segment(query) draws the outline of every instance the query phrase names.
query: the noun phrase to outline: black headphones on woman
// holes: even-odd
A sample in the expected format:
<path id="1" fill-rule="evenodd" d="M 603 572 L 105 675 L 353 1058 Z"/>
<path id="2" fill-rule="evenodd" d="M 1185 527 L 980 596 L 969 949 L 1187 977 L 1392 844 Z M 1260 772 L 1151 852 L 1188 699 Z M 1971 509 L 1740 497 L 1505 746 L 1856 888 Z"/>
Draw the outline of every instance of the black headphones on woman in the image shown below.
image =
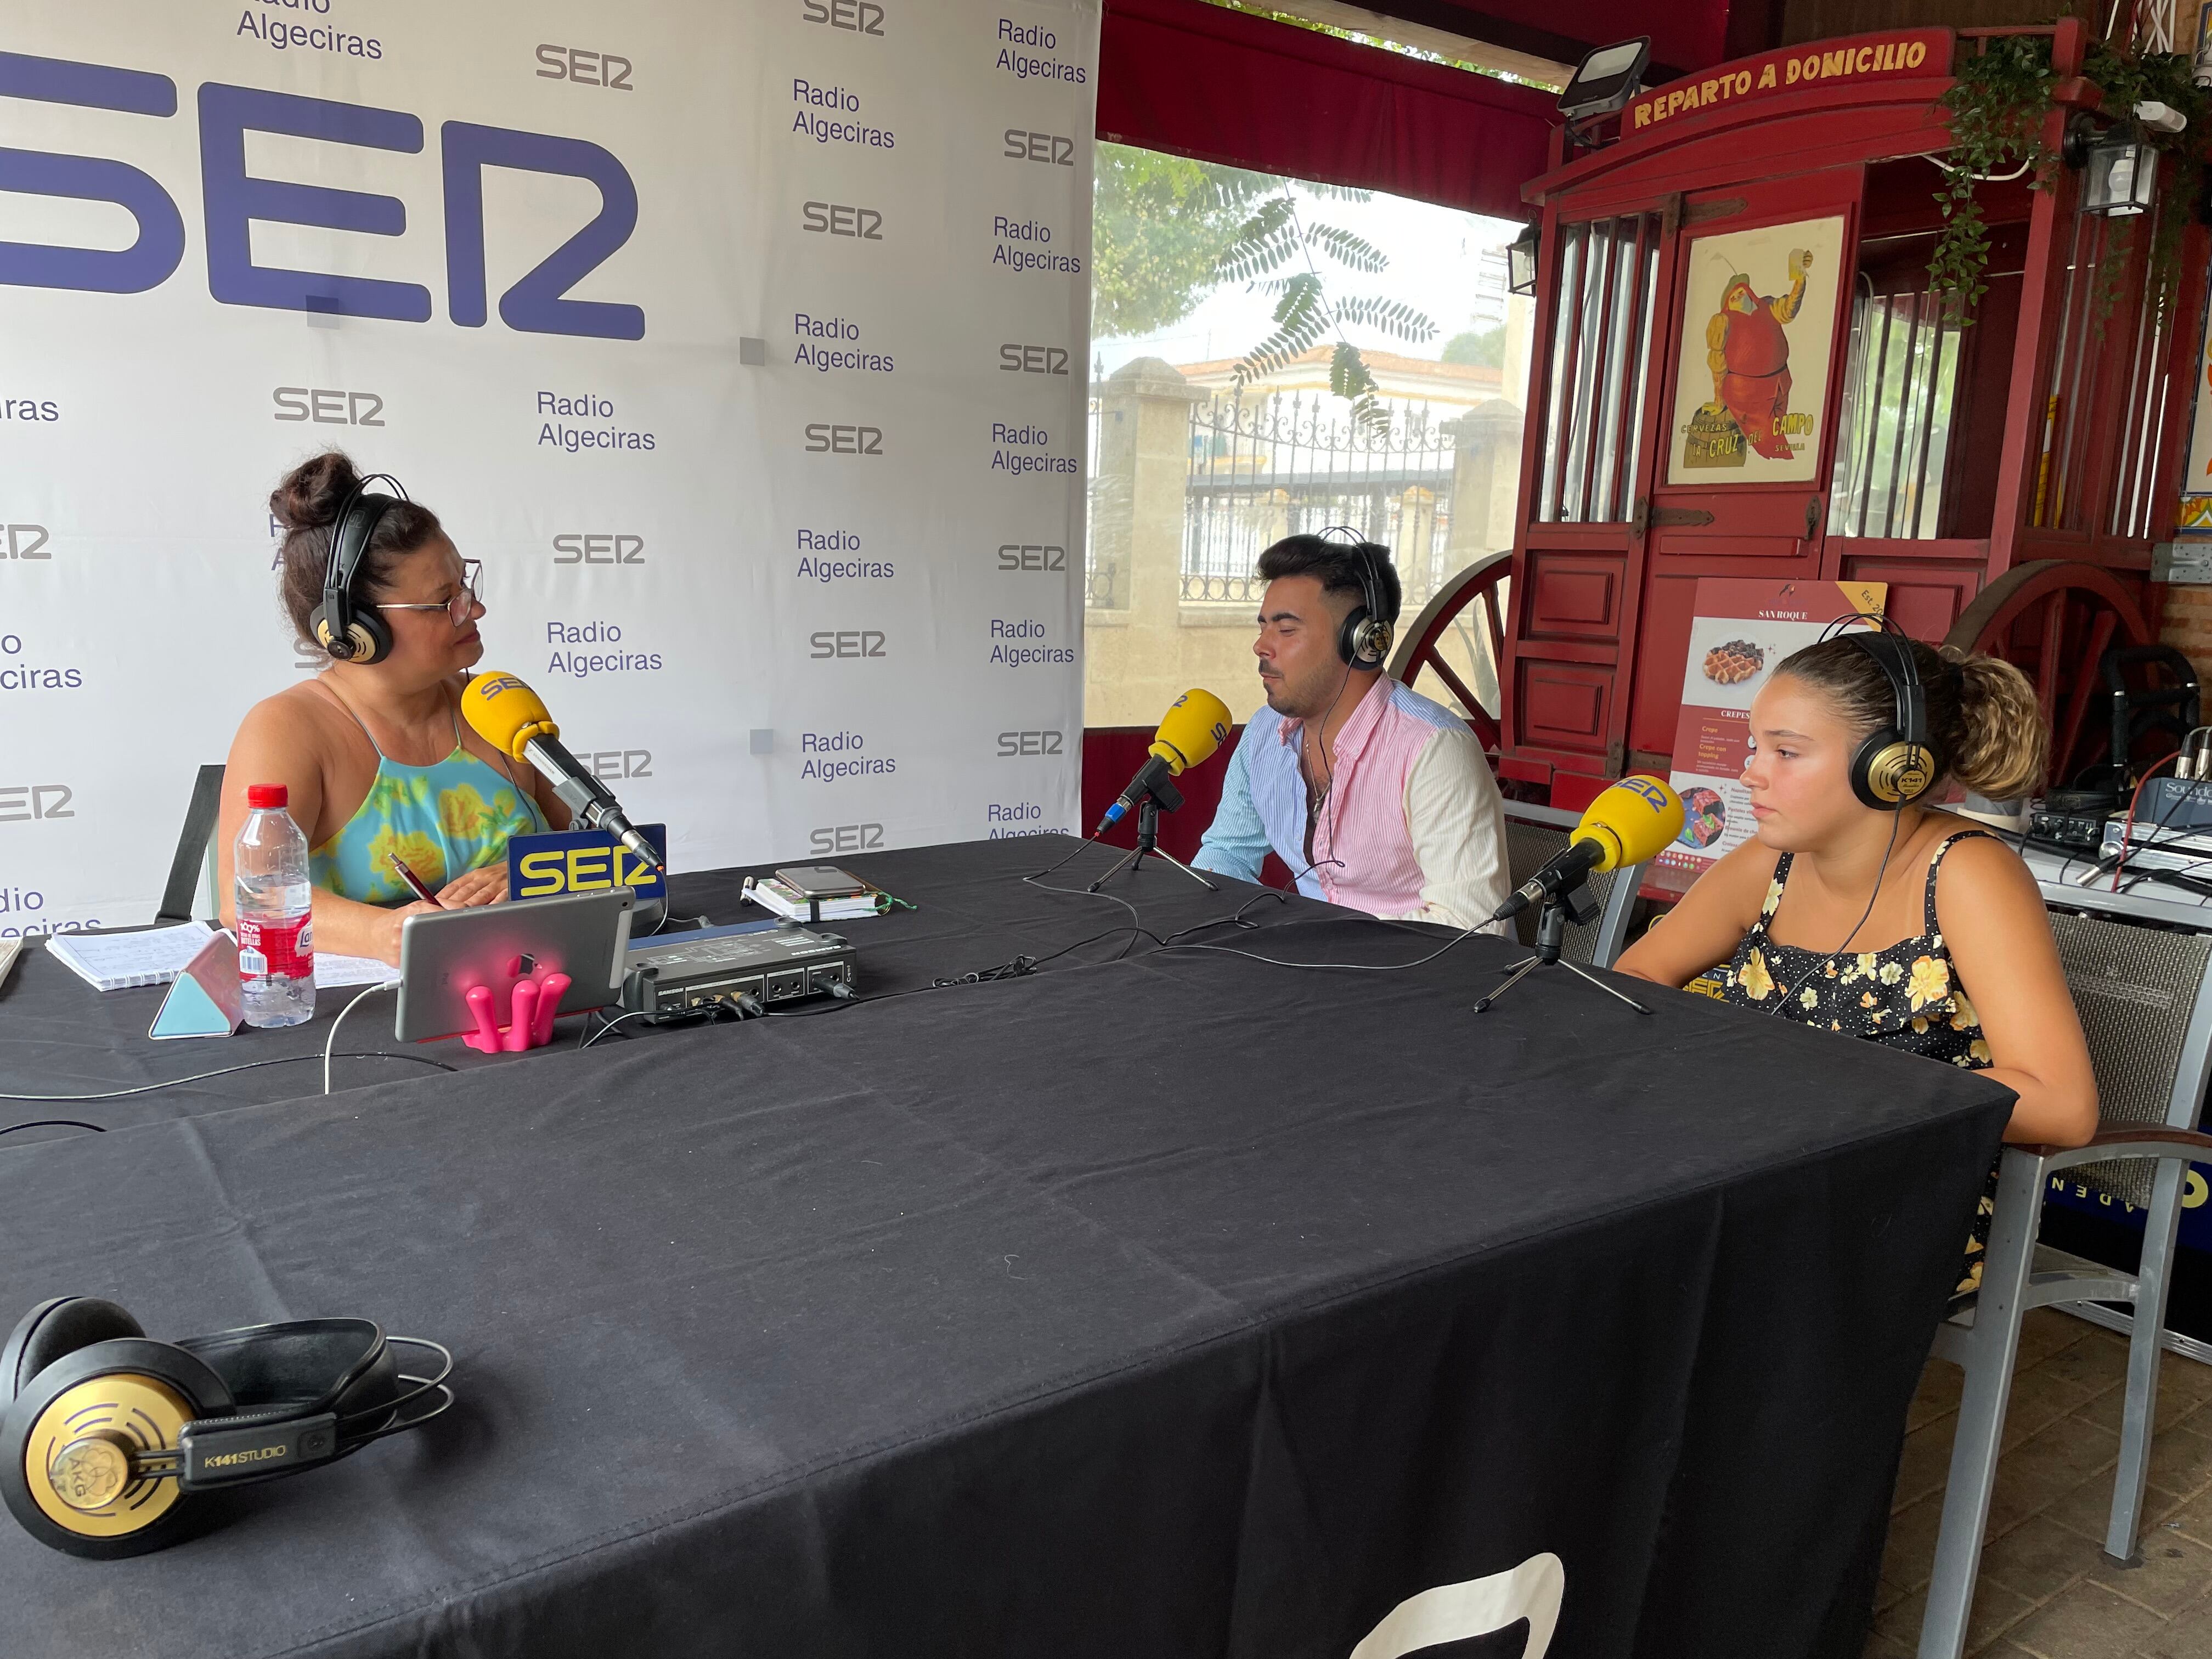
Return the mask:
<path id="1" fill-rule="evenodd" d="M 1870 655 L 1893 686 L 1894 714 L 1892 722 L 1869 733 L 1854 751 L 1849 764 L 1849 777 L 1855 796 L 1866 805 L 1879 811 L 1899 811 L 1930 793 L 1941 775 L 1940 762 L 1929 738 L 1925 693 L 1910 639 L 1885 617 L 1878 617 L 1883 627 L 1877 630 L 1848 630 L 1838 635 Z"/>
<path id="2" fill-rule="evenodd" d="M 358 479 L 343 501 L 332 526 L 321 603 L 309 617 L 316 643 L 335 659 L 365 665 L 389 656 L 394 644 L 388 627 L 374 607 L 357 605 L 352 590 L 373 536 L 386 513 L 409 499 L 403 486 L 388 474 L 378 473 Z M 398 494 L 369 493 L 368 485 L 380 480 Z"/>
<path id="3" fill-rule="evenodd" d="M 125 1309 L 100 1298 L 64 1296 L 40 1304 L 20 1321 L 0 1352 L 0 1496 L 23 1528 L 48 1547 L 83 1558 L 118 1559 L 154 1551 L 183 1535 L 177 1523 L 189 1494 L 270 1480 L 347 1455 L 373 1440 L 426 1424 L 452 1405 L 450 1352 L 426 1339 L 390 1337 L 365 1318 L 321 1318 L 253 1326 L 171 1342 L 151 1340 Z M 394 1346 L 428 1349 L 441 1362 L 434 1376 L 417 1377 L 399 1371 Z"/>
<path id="4" fill-rule="evenodd" d="M 1347 526 L 1335 526 L 1320 533 L 1320 539 L 1338 541 L 1348 546 L 1357 559 L 1362 603 L 1342 619 L 1335 642 L 1340 659 L 1352 668 L 1365 671 L 1382 668 L 1394 643 L 1398 605 L 1389 602 L 1383 571 L 1390 558 L 1389 549 L 1363 538 Z"/>

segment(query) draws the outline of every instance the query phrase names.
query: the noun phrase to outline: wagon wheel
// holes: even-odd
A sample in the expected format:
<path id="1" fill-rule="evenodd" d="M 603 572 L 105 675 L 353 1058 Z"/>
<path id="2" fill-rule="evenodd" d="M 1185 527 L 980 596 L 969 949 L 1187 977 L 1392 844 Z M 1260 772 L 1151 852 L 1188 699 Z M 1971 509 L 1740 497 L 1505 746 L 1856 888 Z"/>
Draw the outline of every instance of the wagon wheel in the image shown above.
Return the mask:
<path id="1" fill-rule="evenodd" d="M 2156 635 L 2142 617 L 2136 596 L 2106 568 L 2083 562 L 2045 560 L 2021 564 L 1988 586 L 1959 617 L 1943 643 L 2001 657 L 2022 669 L 2034 684 L 2044 717 L 2052 733 L 2051 777 L 2054 783 L 2067 783 L 2099 762 L 2109 746 L 2109 735 L 2087 720 L 2092 708 L 2105 690 L 2099 666 L 2108 647 L 2150 644 Z"/>
<path id="2" fill-rule="evenodd" d="M 1496 677 L 1505 653 L 1501 589 L 1511 574 L 1512 550 L 1505 550 L 1479 558 L 1437 591 L 1401 639 L 1388 668 L 1390 677 L 1409 685 L 1424 668 L 1431 669 L 1457 703 L 1487 753 L 1494 757 L 1500 748 L 1501 730 Z M 1478 679 L 1488 679 L 1492 692 L 1486 702 L 1443 653 L 1453 645 L 1472 663 Z M 1488 650 L 1486 665 L 1477 651 L 1468 651 L 1468 625 L 1458 623 L 1462 612 L 1480 605 L 1481 630 L 1476 642 Z"/>

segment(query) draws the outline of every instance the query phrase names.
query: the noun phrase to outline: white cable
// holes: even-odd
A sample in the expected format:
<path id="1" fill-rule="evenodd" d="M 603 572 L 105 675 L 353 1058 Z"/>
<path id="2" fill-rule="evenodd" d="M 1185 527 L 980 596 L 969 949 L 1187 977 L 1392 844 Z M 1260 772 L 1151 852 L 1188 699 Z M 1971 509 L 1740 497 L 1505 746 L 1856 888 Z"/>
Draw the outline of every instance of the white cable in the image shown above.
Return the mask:
<path id="1" fill-rule="evenodd" d="M 366 988 L 348 1002 L 332 1024 L 323 1054 L 323 1092 L 326 1096 L 332 1092 L 331 1064 L 338 1032 L 345 1019 L 365 998 L 381 991 L 398 989 L 398 982 L 395 981 Z"/>

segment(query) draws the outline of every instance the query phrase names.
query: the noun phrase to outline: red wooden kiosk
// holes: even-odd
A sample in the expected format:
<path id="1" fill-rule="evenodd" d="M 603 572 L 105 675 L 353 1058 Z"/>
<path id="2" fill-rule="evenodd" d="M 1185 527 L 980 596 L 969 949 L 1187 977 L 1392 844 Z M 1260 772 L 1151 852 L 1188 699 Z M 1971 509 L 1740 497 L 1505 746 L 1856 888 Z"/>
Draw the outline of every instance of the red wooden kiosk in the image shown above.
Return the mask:
<path id="1" fill-rule="evenodd" d="M 1458 699 L 1519 791 L 1574 809 L 1626 770 L 1668 770 L 1698 578 L 1723 576 L 1887 582 L 1888 614 L 1916 636 L 1996 652 L 2029 672 L 2054 731 L 2057 781 L 2101 758 L 2109 741 L 2089 714 L 2106 647 L 2154 641 L 2163 592 L 2150 581 L 2153 544 L 2172 535 L 2204 299 L 2205 230 L 2188 225 L 2178 293 L 2161 308 L 2146 276 L 2152 236 L 2076 210 L 2081 173 L 2062 165 L 2039 190 L 2027 178 L 1976 185 L 1992 241 L 1986 289 L 1966 327 L 1928 279 L 1948 135 L 1939 104 L 1954 62 L 2014 31 L 1915 29 L 1825 41 L 1734 62 L 1639 96 L 1596 149 L 1575 151 L 1555 134 L 1551 168 L 1523 191 L 1539 212 L 1538 312 L 1514 547 L 1464 571 L 1407 629 L 1394 670 L 1405 679 L 1432 668 Z M 2097 108 L 2100 89 L 2081 77 L 2088 31 L 2071 19 L 2049 27 L 2057 82 L 2045 137 L 2055 149 L 2069 116 Z M 1480 604 L 1495 653 L 1502 708 L 1485 708 L 1441 649 L 1455 617 Z M 1769 243 L 1771 253 L 1747 272 L 1735 256 Z"/>

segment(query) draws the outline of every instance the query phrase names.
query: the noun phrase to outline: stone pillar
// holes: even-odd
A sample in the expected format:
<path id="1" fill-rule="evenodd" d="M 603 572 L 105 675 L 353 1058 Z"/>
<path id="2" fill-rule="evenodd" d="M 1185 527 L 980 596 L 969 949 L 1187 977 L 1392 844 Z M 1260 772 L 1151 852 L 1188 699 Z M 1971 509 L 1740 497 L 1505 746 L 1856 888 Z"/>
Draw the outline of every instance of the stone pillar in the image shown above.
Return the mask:
<path id="1" fill-rule="evenodd" d="M 1191 408 L 1208 394 L 1190 386 L 1173 366 L 1156 358 L 1139 358 L 1125 365 L 1097 387 L 1101 430 L 1091 514 L 1093 603 L 1086 605 L 1086 725 L 1139 725 L 1153 723 L 1180 686 L 1163 693 L 1174 681 Z"/>
<path id="2" fill-rule="evenodd" d="M 1506 399 L 1496 398 L 1442 426 L 1455 442 L 1453 493 L 1444 580 L 1446 584 L 1479 558 L 1510 544 L 1518 487 L 1523 427 L 1523 410 Z M 1486 623 L 1462 612 L 1462 650 L 1447 649 L 1456 668 L 1472 668 L 1471 688 L 1492 710 L 1498 707 L 1498 666 L 1490 652 Z"/>
<path id="3" fill-rule="evenodd" d="M 1447 549 L 1453 574 L 1485 554 L 1510 544 L 1518 486 L 1523 423 L 1522 410 L 1506 399 L 1497 398 L 1441 426 L 1455 442 L 1455 459 L 1450 527 Z"/>

